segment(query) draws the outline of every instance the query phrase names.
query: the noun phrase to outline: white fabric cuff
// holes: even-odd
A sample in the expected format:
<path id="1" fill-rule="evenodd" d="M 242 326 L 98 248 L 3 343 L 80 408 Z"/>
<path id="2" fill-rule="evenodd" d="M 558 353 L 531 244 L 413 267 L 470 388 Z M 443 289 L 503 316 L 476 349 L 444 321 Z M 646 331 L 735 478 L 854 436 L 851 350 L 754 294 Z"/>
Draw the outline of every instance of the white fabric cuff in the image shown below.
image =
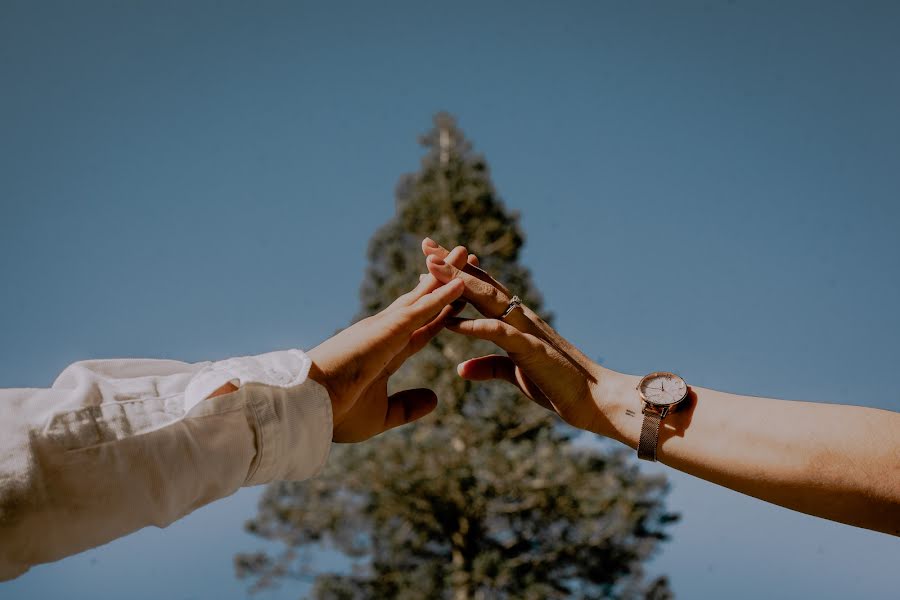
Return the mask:
<path id="1" fill-rule="evenodd" d="M 302 480 L 315 476 L 324 468 L 330 449 L 333 432 L 333 418 L 330 396 L 323 386 L 307 377 L 312 360 L 301 350 L 288 350 L 247 357 L 234 358 L 209 364 L 193 377 L 185 393 L 186 410 L 190 411 L 213 392 L 229 381 L 240 387 L 235 396 L 244 395 L 247 414 L 256 435 L 257 454 L 244 485 L 257 485 L 276 480 Z"/>

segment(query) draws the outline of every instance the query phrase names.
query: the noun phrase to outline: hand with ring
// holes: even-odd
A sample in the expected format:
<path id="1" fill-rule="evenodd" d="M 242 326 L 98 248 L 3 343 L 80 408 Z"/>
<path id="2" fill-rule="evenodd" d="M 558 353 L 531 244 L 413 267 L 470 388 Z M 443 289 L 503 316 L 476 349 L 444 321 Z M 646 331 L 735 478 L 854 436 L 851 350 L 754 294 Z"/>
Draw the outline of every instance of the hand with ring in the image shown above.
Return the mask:
<path id="1" fill-rule="evenodd" d="M 615 378 L 605 376 L 609 371 L 591 360 L 564 338 L 504 286 L 480 268 L 478 259 L 461 246 L 448 251 L 427 237 L 422 244 L 428 271 L 443 284 L 458 278 L 465 283 L 463 297 L 485 317 L 476 319 L 448 318 L 446 327 L 453 332 L 490 341 L 506 351 L 507 355 L 490 355 L 468 360 L 457 366 L 460 377 L 474 381 L 501 379 L 517 386 L 524 395 L 558 415 L 572 426 L 613 437 L 613 427 L 601 399 L 607 397 L 606 386 L 616 385 Z"/>

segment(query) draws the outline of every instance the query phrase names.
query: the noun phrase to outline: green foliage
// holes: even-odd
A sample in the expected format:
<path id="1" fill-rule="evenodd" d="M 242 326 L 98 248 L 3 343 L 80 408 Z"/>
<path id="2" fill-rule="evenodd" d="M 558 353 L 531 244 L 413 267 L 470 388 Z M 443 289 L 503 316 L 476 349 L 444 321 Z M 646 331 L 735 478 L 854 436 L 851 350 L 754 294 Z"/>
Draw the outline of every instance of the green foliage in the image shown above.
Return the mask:
<path id="1" fill-rule="evenodd" d="M 472 385 L 456 376 L 455 365 L 464 359 L 497 351 L 489 344 L 444 332 L 395 376 L 397 388 L 430 386 L 441 401 L 436 412 L 417 424 L 392 431 L 363 444 L 334 447 L 324 475 L 307 482 L 270 484 L 261 502 L 258 515 L 246 525 L 251 532 L 284 545 L 285 552 L 275 557 L 259 553 L 236 557 L 238 575 L 255 577 L 257 586 L 269 585 L 282 577 L 315 577 L 314 596 L 325 599 L 388 598 L 496 598 L 643 597 L 659 599 L 670 597 L 665 578 L 646 584 L 640 567 L 664 537 L 663 528 L 676 517 L 663 510 L 664 480 L 641 475 L 625 452 L 605 446 L 575 444 L 576 432 L 508 386 L 496 383 Z M 448 247 L 461 242 L 481 258 L 483 266 L 538 311 L 542 302 L 526 268 L 517 261 L 525 238 L 516 218 L 496 195 L 486 162 L 471 147 L 448 114 L 436 115 L 433 129 L 420 140 L 426 151 L 419 172 L 402 178 L 397 188 L 397 216 L 374 235 L 369 248 L 370 265 L 361 291 L 362 317 L 378 311 L 415 284 L 424 267 L 419 243 L 426 234 Z M 349 573 L 319 569 L 307 555 L 323 547 L 339 551 L 354 565 Z"/>

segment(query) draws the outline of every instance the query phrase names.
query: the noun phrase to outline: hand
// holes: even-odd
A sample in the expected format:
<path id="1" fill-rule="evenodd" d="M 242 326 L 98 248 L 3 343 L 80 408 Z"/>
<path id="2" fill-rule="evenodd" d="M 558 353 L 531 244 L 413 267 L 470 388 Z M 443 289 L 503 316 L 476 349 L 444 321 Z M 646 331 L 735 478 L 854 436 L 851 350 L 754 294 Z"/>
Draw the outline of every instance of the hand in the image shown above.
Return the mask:
<path id="1" fill-rule="evenodd" d="M 501 379 L 516 385 L 527 397 L 558 414 L 571 425 L 611 437 L 613 427 L 607 415 L 608 409 L 600 399 L 611 396 L 606 394 L 608 386 L 620 383 L 609 375 L 614 373 L 597 365 L 559 334 L 527 306 L 516 307 L 504 320 L 499 319 L 509 304 L 511 296 L 507 289 L 479 267 L 478 259 L 460 245 L 450 252 L 426 237 L 422 246 L 429 272 L 444 284 L 460 279 L 465 285 L 464 298 L 487 318 L 475 319 L 448 318 L 446 328 L 457 333 L 491 341 L 507 352 L 508 356 L 490 355 L 465 361 L 458 366 L 459 376 L 473 381 Z"/>
<path id="2" fill-rule="evenodd" d="M 313 362 L 309 376 L 327 389 L 331 398 L 333 411 L 333 441 L 338 442 L 357 442 L 425 416 L 437 406 L 436 396 L 431 389 L 410 389 L 387 396 L 388 378 L 401 367 L 405 360 L 420 350 L 443 328 L 445 319 L 454 314 L 453 301 L 460 297 L 465 286 L 459 281 L 445 286 L 430 275 L 423 275 L 418 287 L 398 298 L 382 312 L 358 322 L 322 343 L 308 353 Z"/>

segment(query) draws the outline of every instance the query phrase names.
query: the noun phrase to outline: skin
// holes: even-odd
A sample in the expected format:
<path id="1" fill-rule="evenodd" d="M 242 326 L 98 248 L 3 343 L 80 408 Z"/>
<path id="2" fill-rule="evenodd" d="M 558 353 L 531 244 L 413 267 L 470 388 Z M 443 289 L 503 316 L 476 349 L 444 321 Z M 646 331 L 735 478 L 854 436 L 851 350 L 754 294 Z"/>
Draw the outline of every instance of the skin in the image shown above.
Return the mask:
<path id="1" fill-rule="evenodd" d="M 744 396 L 689 386 L 686 399 L 662 421 L 657 452 L 659 462 L 711 482 L 801 512 L 900 537 L 900 413 L 863 407 Z M 459 376 L 474 381 L 501 379 L 516 385 L 522 393 L 576 427 L 609 437 L 636 449 L 643 417 L 637 387 L 640 377 L 612 371 L 592 361 L 525 306 L 516 309 L 503 320 L 498 319 L 509 304 L 510 292 L 479 268 L 477 259 L 460 246 L 450 252 L 426 237 L 422 247 L 429 272 L 442 283 L 464 281 L 464 298 L 486 317 L 478 319 L 448 318 L 446 328 L 460 334 L 492 341 L 507 353 L 470 359 L 458 365 Z"/>
<path id="2" fill-rule="evenodd" d="M 432 412 L 438 403 L 433 390 L 423 388 L 404 390 L 388 396 L 388 380 L 408 358 L 423 348 L 444 326 L 446 319 L 460 310 L 465 305 L 453 305 L 465 289 L 461 281 L 445 285 L 426 273 L 414 289 L 398 298 L 382 312 L 357 322 L 307 353 L 312 362 L 309 377 L 327 389 L 332 403 L 333 425 L 333 442 L 360 442 L 390 429 L 419 419 Z M 211 396 L 226 394 L 238 389 L 229 382 L 214 392 Z"/>
<path id="3" fill-rule="evenodd" d="M 443 329 L 445 320 L 459 310 L 451 304 L 461 296 L 465 285 L 459 283 L 449 287 L 438 282 L 433 276 L 424 275 L 416 288 L 400 297 L 382 312 L 360 321 L 319 345 L 308 353 L 313 363 L 309 376 L 327 388 L 333 404 L 334 442 L 359 442 L 390 429 L 416 420 L 432 412 L 438 403 L 433 390 L 420 388 L 401 391 L 391 395 L 387 394 L 388 380 L 408 358 L 420 350 Z"/>

